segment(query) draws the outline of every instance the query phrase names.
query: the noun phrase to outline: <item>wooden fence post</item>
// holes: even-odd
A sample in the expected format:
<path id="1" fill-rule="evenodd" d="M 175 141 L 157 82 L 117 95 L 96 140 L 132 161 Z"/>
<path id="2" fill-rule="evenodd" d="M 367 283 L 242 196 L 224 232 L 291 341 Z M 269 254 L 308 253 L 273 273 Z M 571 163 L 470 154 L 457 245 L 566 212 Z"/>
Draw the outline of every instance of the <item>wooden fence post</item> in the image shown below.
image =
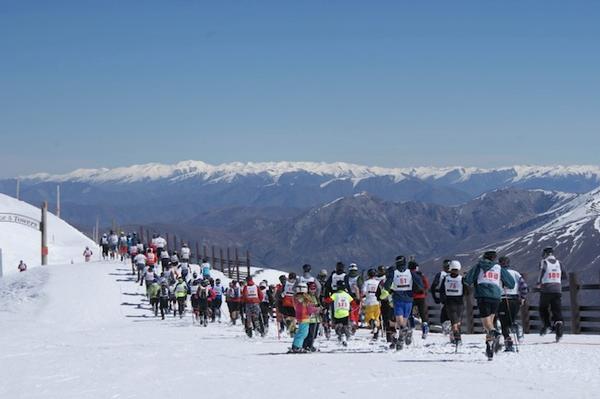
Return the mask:
<path id="1" fill-rule="evenodd" d="M 570 297 L 571 319 L 571 334 L 581 334 L 581 322 L 579 300 L 578 294 L 580 289 L 576 273 L 572 271 L 569 275 L 569 287 Z"/>
<path id="2" fill-rule="evenodd" d="M 205 245 L 203 245 L 203 258 L 207 258 L 208 260 L 207 246 Z"/>
<path id="3" fill-rule="evenodd" d="M 236 276 L 237 280 L 240 281 L 239 261 L 238 251 L 237 247 L 236 249 L 235 247 L 235 258 Z"/>
<path id="4" fill-rule="evenodd" d="M 474 333 L 473 306 L 473 298 L 472 293 L 469 292 L 465 297 L 466 301 L 466 314 L 467 328 L 467 332 L 468 334 L 472 334 Z"/>
<path id="5" fill-rule="evenodd" d="M 530 321 L 529 308 L 529 304 L 527 299 L 526 298 L 521 306 L 521 317 L 522 325 L 524 333 L 529 334 L 530 332 Z"/>
<path id="6" fill-rule="evenodd" d="M 199 248 L 199 244 L 197 240 L 195 244 L 196 252 L 196 259 L 198 264 L 200 265 L 201 263 Z"/>
<path id="7" fill-rule="evenodd" d="M 231 280 L 232 276 L 231 263 L 230 253 L 230 249 L 228 246 L 227 251 L 227 264 L 228 276 Z"/>
<path id="8" fill-rule="evenodd" d="M 167 232 L 165 234 L 166 248 L 168 251 L 169 247 L 169 233 Z"/>
<path id="9" fill-rule="evenodd" d="M 220 262 L 220 269 L 223 274 L 224 272 L 224 262 L 223 249 L 221 248 L 219 248 Z"/>
<path id="10" fill-rule="evenodd" d="M 211 245 L 211 266 L 214 268 L 216 268 L 215 249 L 214 244 L 212 247 Z"/>
<path id="11" fill-rule="evenodd" d="M 251 270 L 250 255 L 249 251 L 246 251 L 246 259 L 247 271 L 247 275 L 250 276 L 251 274 Z"/>

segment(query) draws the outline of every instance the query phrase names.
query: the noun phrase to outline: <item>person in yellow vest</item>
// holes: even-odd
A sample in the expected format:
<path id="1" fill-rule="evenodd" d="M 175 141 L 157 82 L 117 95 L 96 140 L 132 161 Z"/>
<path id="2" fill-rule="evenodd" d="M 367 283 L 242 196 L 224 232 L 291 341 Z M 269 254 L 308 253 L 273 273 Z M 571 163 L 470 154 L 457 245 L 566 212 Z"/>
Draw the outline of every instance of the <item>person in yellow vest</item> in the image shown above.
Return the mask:
<path id="1" fill-rule="evenodd" d="M 325 300 L 326 303 L 333 303 L 333 321 L 334 329 L 338 337 L 338 341 L 345 347 L 348 345 L 347 342 L 351 334 L 349 323 L 349 320 L 351 305 L 353 298 L 345 289 L 345 285 L 344 281 L 337 281 L 337 290 L 327 298 Z"/>

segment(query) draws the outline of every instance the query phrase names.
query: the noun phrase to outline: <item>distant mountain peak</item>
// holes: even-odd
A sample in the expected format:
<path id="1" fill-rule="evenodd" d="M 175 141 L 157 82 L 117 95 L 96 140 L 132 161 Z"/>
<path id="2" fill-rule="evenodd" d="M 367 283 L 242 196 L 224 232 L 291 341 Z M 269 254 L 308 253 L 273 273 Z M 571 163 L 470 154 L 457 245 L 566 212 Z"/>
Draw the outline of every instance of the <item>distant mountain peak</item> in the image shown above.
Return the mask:
<path id="1" fill-rule="evenodd" d="M 259 175 L 276 184 L 282 176 L 289 173 L 306 173 L 325 177 L 329 179 L 322 186 L 333 180 L 351 180 L 355 186 L 361 181 L 368 178 L 388 176 L 398 182 L 408 178 L 415 178 L 425 181 L 445 180 L 448 184 L 464 182 L 474 177 L 497 173 L 506 174 L 506 183 L 514 183 L 537 178 L 554 178 L 574 176 L 595 180 L 600 184 L 600 165 L 542 166 L 520 165 L 507 167 L 489 168 L 465 167 L 461 166 L 390 168 L 339 162 L 328 163 L 324 162 L 236 162 L 213 165 L 200 161 L 188 160 L 172 164 L 150 163 L 114 168 L 80 169 L 64 174 L 39 173 L 20 177 L 25 180 L 59 182 L 114 183 L 130 183 L 144 181 L 166 180 L 175 182 L 192 178 L 199 178 L 203 181 L 230 182 L 238 176 Z"/>

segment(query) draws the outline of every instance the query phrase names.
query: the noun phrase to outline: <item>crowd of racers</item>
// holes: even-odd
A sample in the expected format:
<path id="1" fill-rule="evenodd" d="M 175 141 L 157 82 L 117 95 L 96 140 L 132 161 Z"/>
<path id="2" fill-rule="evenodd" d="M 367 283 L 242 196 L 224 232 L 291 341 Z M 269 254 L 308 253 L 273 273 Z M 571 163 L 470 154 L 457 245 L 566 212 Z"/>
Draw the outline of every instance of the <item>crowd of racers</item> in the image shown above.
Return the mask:
<path id="1" fill-rule="evenodd" d="M 503 336 L 505 351 L 514 351 L 514 342 L 522 333 L 517 320 L 518 309 L 530 291 L 522 275 L 510 266 L 510 259 L 505 256 L 498 258 L 495 251 L 486 251 L 478 262 L 464 277 L 458 260 L 444 260 L 442 270 L 435 275 L 431 284 L 413 258 L 396 257 L 393 266 L 368 269 L 365 276 L 353 262 L 348 268 L 340 261 L 330 275 L 324 268 L 313 277 L 311 265 L 305 264 L 300 277 L 293 272 L 280 276 L 278 284 L 270 284 L 265 280 L 255 283 L 251 275 L 241 281 L 231 280 L 225 287 L 220 279 L 211 278 L 211 264 L 203 258 L 198 270 L 191 271 L 191 251 L 184 242 L 179 252 L 167 250 L 167 241 L 156 233 L 147 246 L 134 233 L 118 235 L 112 231 L 103 235 L 100 242 L 103 259 L 130 260 L 132 273 L 140 285 L 144 285 L 153 313 L 163 319 L 169 314 L 182 318 L 189 303 L 195 324 L 206 326 L 211 322 L 221 323 L 221 310 L 223 303 L 227 306 L 230 325 L 240 323 L 251 338 L 254 334 L 265 335 L 270 325 L 274 325 L 279 335 L 286 333 L 294 338 L 290 353 L 315 352 L 315 340 L 319 335 L 329 339 L 333 332 L 343 347 L 360 327 L 370 328 L 373 340 L 385 339 L 390 348 L 398 350 L 412 343 L 414 327 L 420 325 L 421 339 L 427 339 L 429 324 L 426 296 L 430 292 L 435 303 L 442 303 L 440 323 L 450 342 L 457 345 L 461 344 L 461 322 L 464 311 L 464 296 L 474 289 L 479 313 L 486 335 L 486 352 L 490 360 L 499 348 L 499 339 Z M 565 273 L 562 266 L 554 256 L 552 248 L 546 248 L 543 252 L 538 283 L 541 293 L 540 315 L 544 325 L 540 333 L 555 331 L 557 341 L 562 335 L 562 315 L 560 311 L 560 285 Z M 85 258 L 92 255 L 86 247 Z"/>

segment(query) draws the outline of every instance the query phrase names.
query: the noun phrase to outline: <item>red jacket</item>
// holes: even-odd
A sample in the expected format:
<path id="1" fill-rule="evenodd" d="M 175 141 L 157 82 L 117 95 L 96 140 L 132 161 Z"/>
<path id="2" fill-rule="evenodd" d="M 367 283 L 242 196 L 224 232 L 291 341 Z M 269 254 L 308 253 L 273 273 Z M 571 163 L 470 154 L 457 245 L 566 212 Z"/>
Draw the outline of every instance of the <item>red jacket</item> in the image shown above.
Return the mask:
<path id="1" fill-rule="evenodd" d="M 255 285 L 253 281 L 249 281 L 244 287 L 242 293 L 242 303 L 254 303 L 258 304 L 262 301 L 264 296 L 262 292 L 259 287 Z"/>
<path id="2" fill-rule="evenodd" d="M 413 295 L 413 299 L 425 299 L 430 286 L 429 282 L 426 276 L 420 272 L 416 272 L 421 276 L 423 283 L 423 291 L 419 293 L 414 293 Z"/>

